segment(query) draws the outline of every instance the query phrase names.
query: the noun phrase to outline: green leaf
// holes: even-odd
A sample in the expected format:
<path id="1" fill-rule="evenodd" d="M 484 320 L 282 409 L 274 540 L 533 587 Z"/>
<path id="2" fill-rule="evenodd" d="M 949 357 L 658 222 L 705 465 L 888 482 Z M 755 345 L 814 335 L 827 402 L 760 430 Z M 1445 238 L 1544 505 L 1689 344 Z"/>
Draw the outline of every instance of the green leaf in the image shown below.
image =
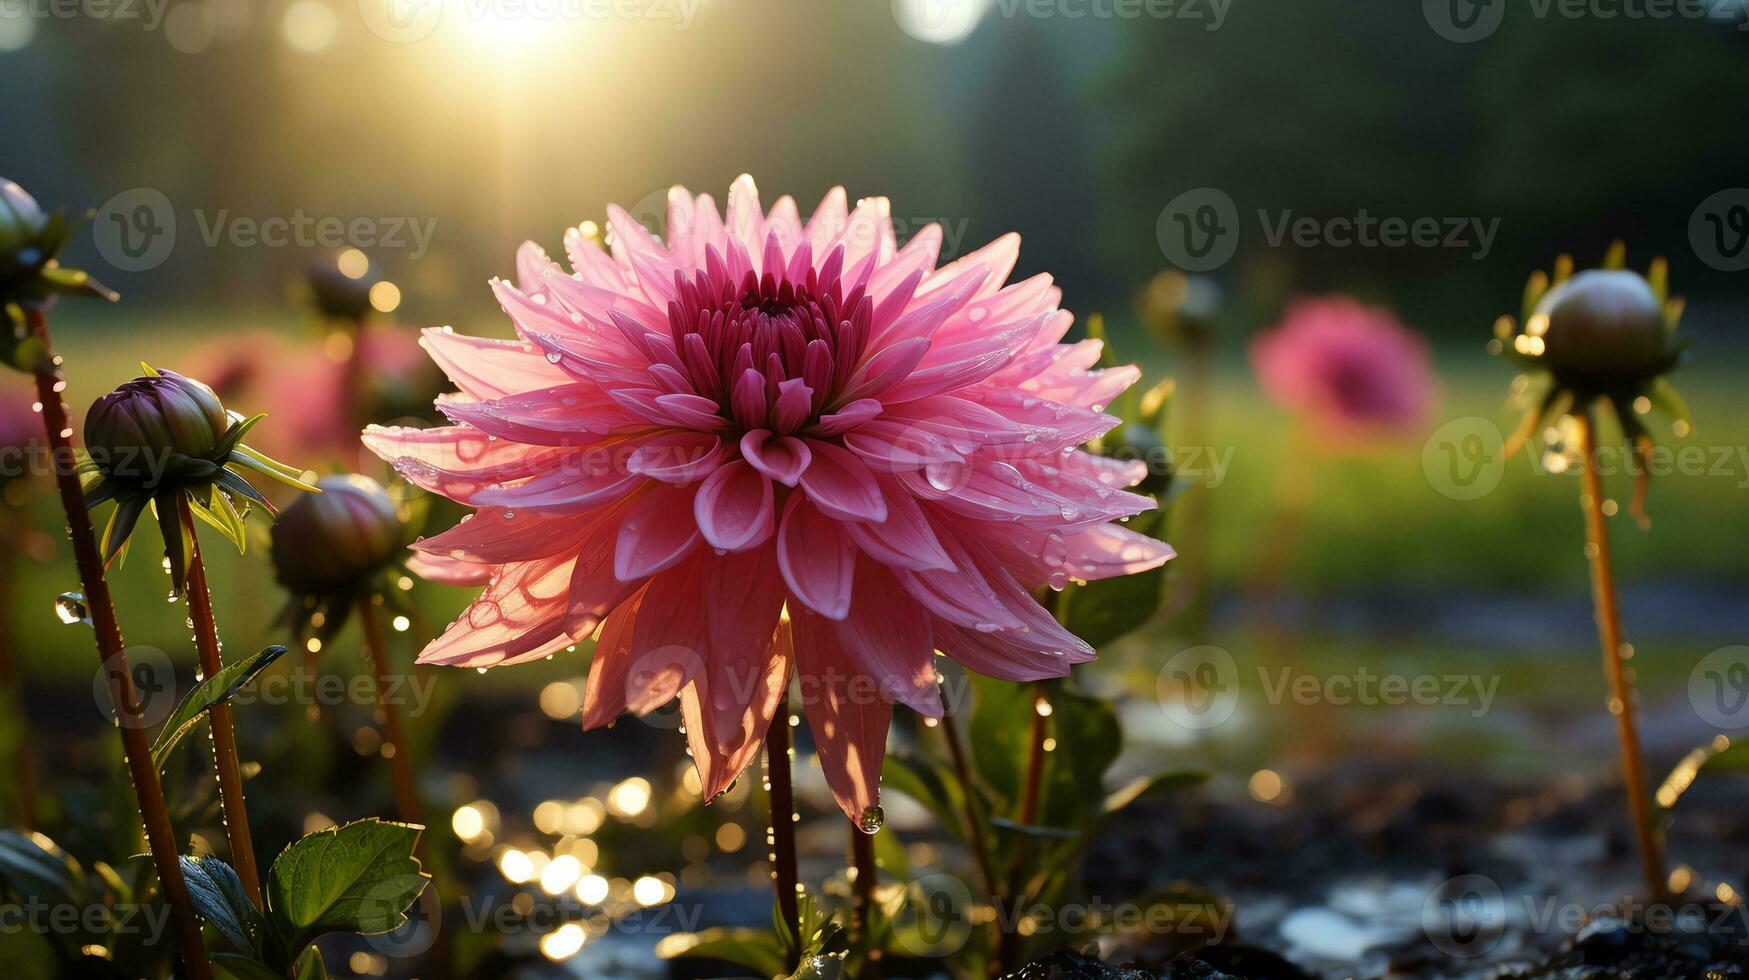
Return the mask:
<path id="1" fill-rule="evenodd" d="M 663 938 L 656 946 L 656 954 L 662 959 L 714 959 L 735 964 L 769 977 L 780 976 L 786 969 L 786 961 L 776 936 L 771 932 L 762 929 L 744 928 L 714 928 L 695 933 L 678 933 Z"/>
<path id="2" fill-rule="evenodd" d="M 423 827 L 368 819 L 308 835 L 291 845 L 277 858 L 269 872 L 267 890 L 269 928 L 278 944 L 275 965 L 290 966 L 307 946 L 323 935 L 340 932 L 374 935 L 392 931 L 407 922 L 405 913 L 430 881 L 413 852 Z"/>
<path id="3" fill-rule="evenodd" d="M 907 882 L 912 878 L 912 872 L 908 855 L 896 832 L 888 828 L 876 833 L 872 842 L 876 866 L 888 876 L 901 882 Z"/>
<path id="4" fill-rule="evenodd" d="M 0 830 L 0 884 L 24 901 L 34 900 L 48 905 L 80 905 L 84 903 L 85 883 L 82 871 L 77 861 L 53 845 L 46 847 L 30 836 L 11 830 Z"/>
<path id="5" fill-rule="evenodd" d="M 212 707 L 227 701 L 264 669 L 287 652 L 287 648 L 278 645 L 268 647 L 250 657 L 232 664 L 198 684 L 176 707 L 160 731 L 152 747 L 152 759 L 156 768 L 161 772 L 178 745 Z"/>
<path id="6" fill-rule="evenodd" d="M 1140 778 L 1106 797 L 1103 810 L 1107 814 L 1114 813 L 1140 800 L 1161 797 L 1202 785 L 1211 777 L 1209 771 L 1196 769 L 1176 769 L 1150 777 Z"/>
<path id="7" fill-rule="evenodd" d="M 181 856 L 180 861 L 193 905 L 197 911 L 239 953 L 260 956 L 263 921 L 261 914 L 250 901 L 236 872 L 227 864 L 213 857 L 194 859 Z"/>
<path id="8" fill-rule="evenodd" d="M 329 975 L 326 969 L 325 962 L 317 948 L 309 948 L 296 964 L 294 976 L 294 980 L 327 980 Z"/>
<path id="9" fill-rule="evenodd" d="M 993 816 L 990 821 L 993 827 L 1006 832 L 1039 839 L 1062 840 L 1075 840 L 1082 836 L 1078 830 L 1024 824 L 1007 818 Z"/>
<path id="10" fill-rule="evenodd" d="M 910 797 L 930 811 L 944 828 L 964 839 L 963 810 L 958 808 L 958 801 L 963 798 L 963 791 L 953 773 L 932 760 L 905 752 L 889 756 L 884 766 L 881 780 L 883 790 L 893 790 Z"/>
<path id="11" fill-rule="evenodd" d="M 285 980 L 285 975 L 247 955 L 232 953 L 216 953 L 211 955 L 211 961 L 219 980 Z"/>
<path id="12" fill-rule="evenodd" d="M 973 774 L 995 798 L 997 811 L 1012 811 L 1019 803 L 1024 773 L 1028 762 L 1036 697 L 1033 685 L 1011 683 L 968 672 L 973 701 L 968 733 Z"/>
<path id="13" fill-rule="evenodd" d="M 1102 813 L 1105 774 L 1117 758 L 1123 743 L 1122 729 L 1112 706 L 1106 700 L 1079 695 L 1058 685 L 1047 697 L 1052 706 L 1050 728 L 1058 749 L 1047 754 L 1039 824 L 1047 827 L 1084 828 Z"/>

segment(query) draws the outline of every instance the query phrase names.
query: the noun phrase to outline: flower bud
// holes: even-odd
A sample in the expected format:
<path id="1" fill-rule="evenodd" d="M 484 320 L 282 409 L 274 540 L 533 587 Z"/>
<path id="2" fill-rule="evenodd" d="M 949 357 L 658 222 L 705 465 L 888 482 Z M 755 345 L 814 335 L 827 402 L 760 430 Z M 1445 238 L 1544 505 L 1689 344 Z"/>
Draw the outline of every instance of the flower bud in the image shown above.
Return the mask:
<path id="1" fill-rule="evenodd" d="M 358 275 L 352 275 L 350 270 L 333 263 L 315 263 L 306 269 L 306 278 L 311 298 L 318 313 L 325 318 L 360 324 L 372 314 L 371 289 L 380 279 L 368 267 Z"/>
<path id="2" fill-rule="evenodd" d="M 130 485 L 153 488 L 163 483 L 176 483 L 211 478 L 224 463 L 230 448 L 223 439 L 233 422 L 217 397 L 204 383 L 164 370 L 155 375 L 133 379 L 98 400 L 89 411 L 84 428 L 86 446 L 97 466 L 111 479 Z"/>
<path id="3" fill-rule="evenodd" d="M 0 283 L 35 272 L 50 257 L 44 253 L 41 239 L 50 219 L 34 198 L 16 183 L 0 178 Z"/>
<path id="4" fill-rule="evenodd" d="M 1620 270 L 1587 270 L 1551 289 L 1539 302 L 1527 328 L 1529 334 L 1542 337 L 1542 359 L 1559 379 L 1592 387 L 1603 387 L 1645 380 L 1669 369 L 1674 358 L 1662 306 L 1647 280 L 1635 272 Z"/>
<path id="5" fill-rule="evenodd" d="M 349 593 L 362 587 L 374 575 L 401 557 L 409 541 L 395 502 L 378 482 L 359 474 L 324 477 L 317 485 L 321 493 L 303 496 L 282 511 L 272 530 L 272 557 L 277 579 L 284 588 L 299 594 L 328 596 Z"/>

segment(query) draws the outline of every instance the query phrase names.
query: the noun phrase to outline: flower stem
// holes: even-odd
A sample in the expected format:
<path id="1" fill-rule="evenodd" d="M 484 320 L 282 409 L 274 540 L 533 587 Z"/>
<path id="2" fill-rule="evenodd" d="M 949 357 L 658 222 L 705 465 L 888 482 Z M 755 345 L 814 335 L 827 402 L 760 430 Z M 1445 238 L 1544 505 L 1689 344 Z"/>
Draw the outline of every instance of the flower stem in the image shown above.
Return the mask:
<path id="1" fill-rule="evenodd" d="M 74 462 L 68 413 L 61 394 L 64 387 L 57 357 L 48 354 L 49 360 L 36 371 L 36 383 L 59 493 L 111 697 L 117 713 L 118 727 L 161 889 L 170 908 L 185 970 L 192 980 L 210 980 L 212 972 L 179 861 L 174 832 L 151 753 L 147 733 L 129 671 L 124 644 Z M 52 351 L 45 318 L 40 306 L 24 307 L 31 330 L 46 349 Z"/>
<path id="2" fill-rule="evenodd" d="M 356 603 L 364 636 L 363 653 L 374 679 L 377 703 L 389 751 L 398 816 L 404 822 L 423 826 L 412 759 L 409 744 L 397 705 L 384 697 L 392 687 L 383 637 L 376 612 L 369 598 L 364 596 Z"/>
<path id="3" fill-rule="evenodd" d="M 1582 507 L 1586 516 L 1587 544 L 1596 622 L 1602 649 L 1605 671 L 1612 689 L 1609 707 L 1616 720 L 1625 790 L 1647 888 L 1654 900 L 1663 898 L 1667 890 L 1660 843 L 1653 827 L 1647 783 L 1635 717 L 1635 693 L 1624 662 L 1620 613 L 1613 573 L 1609 535 L 1603 508 L 1604 492 L 1596 458 L 1595 418 L 1589 407 L 1576 417 L 1582 481 Z"/>
<path id="4" fill-rule="evenodd" d="M 11 618 L 13 563 L 8 559 L 0 564 L 0 697 L 8 709 L 24 717 L 25 699 L 13 658 L 13 649 L 18 642 Z M 30 724 L 23 724 L 18 727 L 18 739 L 11 766 L 16 795 L 16 807 L 10 815 L 12 825 L 21 829 L 31 829 L 37 826 L 36 782 Z M 14 551 L 22 551 L 22 542 L 15 540 L 10 543 Z"/>
<path id="5" fill-rule="evenodd" d="M 789 698 L 786 692 L 768 728 L 766 739 L 766 778 L 769 797 L 769 833 L 775 897 L 784 920 L 799 944 L 801 940 L 798 901 L 798 879 L 795 832 L 793 788 L 791 779 Z"/>
<path id="6" fill-rule="evenodd" d="M 994 901 L 1000 901 L 999 883 L 989 861 L 989 854 L 983 834 L 983 820 L 978 808 L 976 793 L 968 760 L 958 734 L 954 713 L 945 711 L 940 723 L 944 739 L 948 746 L 955 773 L 962 787 L 962 810 L 967 842 L 981 875 L 986 894 Z"/>
<path id="7" fill-rule="evenodd" d="M 863 980 L 880 980 L 880 951 L 876 949 L 871 934 L 871 915 L 874 908 L 878 873 L 874 852 L 874 835 L 864 833 L 856 824 L 849 824 L 851 864 L 855 871 L 851 917 L 851 936 L 863 953 L 863 967 L 859 977 Z"/>
<path id="8" fill-rule="evenodd" d="M 1045 681 L 1035 681 L 1029 689 L 1032 696 L 1032 707 L 1027 766 L 1016 816 L 1017 822 L 1025 826 L 1035 825 L 1039 817 L 1042 794 L 1042 784 L 1046 755 L 1045 744 L 1049 728 L 1049 714 L 1041 709 L 1048 704 L 1048 687 Z M 1014 859 L 1010 869 L 1010 895 L 1017 899 L 1024 898 L 1030 862 L 1029 838 L 1021 834 L 1016 841 Z M 1021 937 L 1016 929 L 1002 932 L 997 955 L 997 966 L 1004 968 L 1015 966 L 1020 950 Z"/>
<path id="9" fill-rule="evenodd" d="M 222 815 L 229 844 L 231 861 L 251 902 L 259 909 L 264 906 L 248 817 L 231 708 L 228 701 L 214 705 L 209 711 L 212 745 Z M 224 669 L 206 572 L 187 495 L 179 496 L 179 518 L 190 539 L 188 579 L 188 599 L 201 670 L 204 677 L 214 677 Z"/>

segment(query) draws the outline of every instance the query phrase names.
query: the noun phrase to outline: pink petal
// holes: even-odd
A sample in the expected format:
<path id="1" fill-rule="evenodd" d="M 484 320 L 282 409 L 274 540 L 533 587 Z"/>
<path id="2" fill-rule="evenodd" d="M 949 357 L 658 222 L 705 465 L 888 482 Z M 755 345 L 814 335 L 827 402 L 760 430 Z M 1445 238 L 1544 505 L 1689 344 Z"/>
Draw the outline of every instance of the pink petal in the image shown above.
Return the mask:
<path id="1" fill-rule="evenodd" d="M 490 667 L 546 655 L 555 643 L 562 647 L 576 641 L 565 631 L 569 584 L 576 561 L 574 557 L 543 559 L 499 567 L 488 587 L 443 634 L 428 644 L 418 657 L 418 663 L 465 667 Z"/>
<path id="2" fill-rule="evenodd" d="M 544 355 L 526 342 L 484 339 L 457 334 L 446 327 L 423 329 L 420 344 L 449 379 L 470 396 L 484 400 L 570 383 L 573 379 L 545 359 Z"/>
<path id="3" fill-rule="evenodd" d="M 754 547 L 768 539 L 775 527 L 773 490 L 770 480 L 743 461 L 735 460 L 717 469 L 701 485 L 694 503 L 696 521 L 707 541 L 718 550 L 739 551 Z"/>
<path id="4" fill-rule="evenodd" d="M 856 550 L 843 524 L 825 515 L 802 495 L 796 494 L 789 498 L 778 534 L 777 549 L 779 568 L 792 593 L 803 603 L 831 619 L 843 619 L 849 611 Z"/>
<path id="5" fill-rule="evenodd" d="M 719 722 L 714 712 L 706 708 L 715 699 L 711 680 L 703 673 L 697 674 L 681 694 L 682 715 L 688 742 L 701 780 L 701 795 L 709 802 L 727 789 L 755 759 L 771 724 L 789 722 L 777 717 L 786 695 L 792 658 L 788 626 L 780 626 L 763 657 L 762 668 L 743 711 L 727 723 Z"/>
<path id="6" fill-rule="evenodd" d="M 703 580 L 701 556 L 696 555 L 650 579 L 633 632 L 625 684 L 627 710 L 638 715 L 648 714 L 677 697 L 680 691 L 704 666 L 703 651 L 707 633 L 702 604 L 698 602 Z"/>
<path id="7" fill-rule="evenodd" d="M 696 486 L 673 487 L 659 484 L 646 489 L 630 501 L 615 517 L 619 523 L 615 552 L 614 576 L 621 581 L 630 582 L 645 578 L 672 566 L 688 555 L 698 545 L 701 534 L 691 515 Z"/>
<path id="8" fill-rule="evenodd" d="M 704 432 L 677 431 L 661 433 L 644 440 L 627 458 L 626 469 L 669 484 L 688 484 L 698 482 L 715 470 L 727 456 L 729 451 L 719 436 Z"/>
<path id="9" fill-rule="evenodd" d="M 841 647 L 855 658 L 865 672 L 881 680 L 885 693 L 926 716 L 940 717 L 943 711 L 929 617 L 921 614 L 914 602 L 882 565 L 865 557 L 858 566 L 854 599 L 847 617 L 834 628 Z"/>
<path id="10" fill-rule="evenodd" d="M 446 531 L 419 540 L 411 546 L 414 550 L 430 556 L 490 565 L 532 560 L 575 551 L 586 536 L 600 524 L 600 512 L 549 514 L 507 514 L 503 509 L 487 507 L 477 511 Z"/>
<path id="11" fill-rule="evenodd" d="M 879 805 L 879 785 L 893 705 L 881 696 L 879 679 L 869 676 L 840 645 L 832 623 L 806 610 L 792 611 L 796 664 L 805 711 L 828 785 L 841 808 L 853 822 L 860 822 L 865 811 Z"/>
<path id="12" fill-rule="evenodd" d="M 827 515 L 844 520 L 879 522 L 885 520 L 887 511 L 880 489 L 869 469 L 856 455 L 838 445 L 810 438 L 807 443 L 812 453 L 812 462 L 801 478 L 801 486 L 813 502 Z"/>
<path id="13" fill-rule="evenodd" d="M 879 524 L 845 523 L 845 529 L 857 546 L 884 564 L 917 570 L 954 570 L 955 565 L 943 547 L 918 501 L 889 477 L 879 477 L 888 511 L 886 520 Z"/>
<path id="14" fill-rule="evenodd" d="M 415 555 L 405 560 L 405 565 L 410 572 L 425 580 L 447 585 L 464 586 L 485 585 L 494 570 L 493 566 L 473 563 L 445 557 L 426 555 Z"/>
<path id="15" fill-rule="evenodd" d="M 787 486 L 794 487 L 811 462 L 812 453 L 805 440 L 787 436 L 774 438 L 770 430 L 756 429 L 745 433 L 740 442 L 741 456 L 762 474 Z"/>
<path id="16" fill-rule="evenodd" d="M 708 650 L 705 674 L 709 696 L 702 704 L 713 718 L 716 733 L 738 742 L 758 733 L 741 732 L 739 722 L 749 706 L 762 694 L 761 684 L 768 671 L 766 662 L 786 595 L 773 548 L 766 547 L 721 557 L 707 557 L 703 595 L 708 633 Z"/>

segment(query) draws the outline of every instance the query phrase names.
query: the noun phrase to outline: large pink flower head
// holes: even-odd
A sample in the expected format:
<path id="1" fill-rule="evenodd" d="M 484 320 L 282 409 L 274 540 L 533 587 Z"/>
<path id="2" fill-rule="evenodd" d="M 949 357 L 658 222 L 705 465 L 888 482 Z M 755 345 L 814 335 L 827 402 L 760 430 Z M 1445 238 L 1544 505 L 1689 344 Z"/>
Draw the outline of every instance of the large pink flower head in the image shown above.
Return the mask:
<path id="1" fill-rule="evenodd" d="M 1254 339 L 1249 350 L 1253 366 L 1267 395 L 1278 404 L 1308 418 L 1325 436 L 1341 442 L 1383 435 L 1414 435 L 1426 423 L 1437 391 L 1426 340 L 1403 326 L 1387 309 L 1365 306 L 1348 296 L 1299 299 L 1290 304 L 1280 325 Z"/>
<path id="2" fill-rule="evenodd" d="M 878 804 L 878 779 L 894 703 L 940 716 L 936 650 L 990 676 L 1018 681 L 1061 676 L 1094 651 L 1058 624 L 1030 590 L 1146 570 L 1172 556 L 1167 546 L 1112 523 L 1154 506 L 1150 499 L 1122 491 L 1146 475 L 1144 465 L 1103 459 L 1077 448 L 1118 423 L 1101 409 L 1139 376 L 1133 367 L 1098 370 L 1099 342 L 1061 343 L 1072 321 L 1048 275 L 1004 285 L 1019 251 L 1014 234 L 938 268 L 941 229 L 931 225 L 899 248 L 885 199 L 863 199 L 851 210 L 841 187 L 832 190 L 805 224 L 788 196 L 764 212 L 750 177 L 733 184 L 724 216 L 709 196 L 670 191 L 666 235 L 658 239 L 619 208 L 610 208 L 611 252 L 573 229 L 564 240 L 574 271 L 566 273 L 530 243 L 518 255 L 518 284 L 492 283 L 519 336 L 506 342 L 428 330 L 423 343 L 461 390 L 438 401 L 453 426 L 426 430 L 370 428 L 363 439 L 413 483 L 478 509 L 458 527 L 418 543 L 415 567 L 431 578 L 486 584 L 482 596 L 420 656 L 421 662 L 482 668 L 539 659 L 598 633 L 584 704 L 585 726 L 604 725 L 626 710 L 643 715 L 678 697 L 707 799 L 726 788 L 754 757 L 794 673 L 831 791 L 854 820 Z"/>

